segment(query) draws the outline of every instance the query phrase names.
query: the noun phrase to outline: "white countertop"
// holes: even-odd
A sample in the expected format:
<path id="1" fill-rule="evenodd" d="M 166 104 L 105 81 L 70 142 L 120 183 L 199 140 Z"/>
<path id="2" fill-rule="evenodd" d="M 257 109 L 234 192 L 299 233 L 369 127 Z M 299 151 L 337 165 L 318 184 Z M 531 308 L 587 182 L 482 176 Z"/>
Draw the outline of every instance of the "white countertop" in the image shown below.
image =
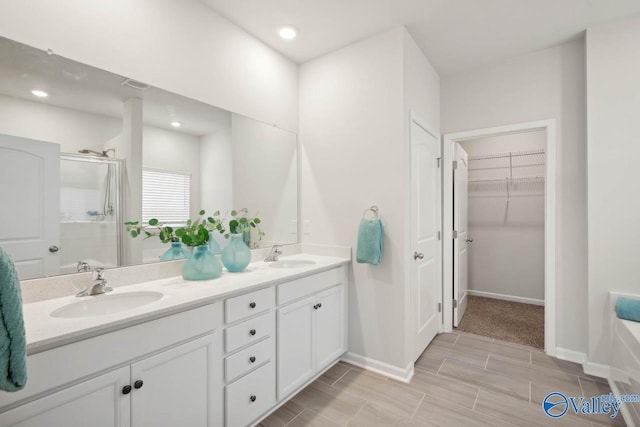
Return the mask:
<path id="1" fill-rule="evenodd" d="M 27 343 L 27 354 L 34 354 L 77 341 L 212 303 L 223 298 L 271 285 L 291 280 L 336 267 L 348 263 L 351 259 L 307 254 L 299 254 L 280 258 L 282 260 L 298 259 L 313 260 L 315 264 L 291 268 L 273 268 L 266 262 L 253 262 L 242 273 L 230 273 L 224 269 L 221 278 L 207 281 L 186 281 L 180 277 L 176 277 L 117 287 L 110 293 L 98 296 L 78 298 L 71 296 L 30 303 L 23 306 Z M 107 298 L 111 295 L 147 291 L 162 292 L 162 298 L 154 302 L 125 311 L 98 316 L 69 319 L 52 317 L 50 313 L 69 304 L 78 302 L 86 298 Z"/>

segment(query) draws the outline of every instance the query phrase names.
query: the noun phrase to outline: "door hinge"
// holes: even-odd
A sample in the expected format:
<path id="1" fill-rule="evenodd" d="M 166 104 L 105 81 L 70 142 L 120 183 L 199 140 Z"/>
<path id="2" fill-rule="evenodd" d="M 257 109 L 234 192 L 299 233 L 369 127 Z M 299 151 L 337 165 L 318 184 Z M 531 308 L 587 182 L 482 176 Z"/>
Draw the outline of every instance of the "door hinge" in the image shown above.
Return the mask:
<path id="1" fill-rule="evenodd" d="M 437 240 L 441 240 L 441 231 L 438 231 L 437 234 Z"/>
<path id="2" fill-rule="evenodd" d="M 442 312 L 442 305 L 441 303 L 437 303 L 437 309 L 439 313 Z"/>
<path id="3" fill-rule="evenodd" d="M 457 299 L 453 299 L 453 307 L 454 309 L 458 307 L 458 303 Z"/>
<path id="4" fill-rule="evenodd" d="M 458 166 L 458 162 L 457 161 L 453 161 L 452 164 L 452 169 L 455 170 L 456 170 Z"/>
<path id="5" fill-rule="evenodd" d="M 440 168 L 441 158 L 442 157 L 438 157 L 437 160 L 437 168 Z"/>
<path id="6" fill-rule="evenodd" d="M 453 235 L 453 239 L 457 239 L 458 238 L 458 234 L 457 230 L 453 230 L 452 235 Z"/>

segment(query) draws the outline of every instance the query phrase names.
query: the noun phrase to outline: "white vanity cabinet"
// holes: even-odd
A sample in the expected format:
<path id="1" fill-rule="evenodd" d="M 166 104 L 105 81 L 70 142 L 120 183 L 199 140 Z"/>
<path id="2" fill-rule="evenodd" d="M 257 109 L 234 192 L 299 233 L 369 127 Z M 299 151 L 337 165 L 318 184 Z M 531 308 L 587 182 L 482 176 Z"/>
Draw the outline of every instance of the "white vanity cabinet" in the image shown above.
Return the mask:
<path id="1" fill-rule="evenodd" d="M 213 400 L 211 380 L 213 373 L 213 350 L 215 334 L 211 334 L 86 381 L 18 407 L 1 415 L 2 426 L 29 427 L 61 426 L 68 427 L 115 427 L 172 426 L 191 427 L 213 426 Z"/>
<path id="2" fill-rule="evenodd" d="M 331 363 L 337 360 L 346 350 L 344 285 L 343 278 L 343 268 L 338 268 L 279 286 L 278 327 L 277 343 L 278 381 L 278 399 L 283 399 L 302 386 Z"/>
<path id="3" fill-rule="evenodd" d="M 275 322 L 275 287 L 271 286 L 266 288 L 227 299 L 225 303 L 225 320 L 227 325 L 225 331 L 225 416 L 226 426 L 247 426 L 276 405 L 275 342 L 276 327 Z"/>
<path id="4" fill-rule="evenodd" d="M 4 427 L 38 427 L 53 426 L 76 427 L 125 427 L 130 426 L 130 398 L 122 394 L 122 388 L 130 382 L 130 371 L 129 367 L 124 367 L 80 383 L 13 409 L 0 415 L 0 424 Z"/>
<path id="5" fill-rule="evenodd" d="M 222 407 L 221 332 L 215 329 L 216 322 L 221 326 L 222 311 L 214 305 L 193 310 L 91 338 L 30 356 L 28 360 L 29 383 L 25 389 L 17 393 L 0 394 L 0 426 L 5 427 L 151 427 L 216 427 L 222 425 Z"/>

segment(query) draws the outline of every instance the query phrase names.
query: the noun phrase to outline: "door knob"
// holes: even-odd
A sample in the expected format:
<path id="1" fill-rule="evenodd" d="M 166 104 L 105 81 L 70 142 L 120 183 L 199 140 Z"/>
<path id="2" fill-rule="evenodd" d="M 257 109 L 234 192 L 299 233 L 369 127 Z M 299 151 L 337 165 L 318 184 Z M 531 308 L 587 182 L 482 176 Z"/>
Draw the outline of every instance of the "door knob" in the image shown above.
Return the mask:
<path id="1" fill-rule="evenodd" d="M 420 253 L 416 251 L 413 256 L 414 260 L 421 259 L 425 258 L 423 253 Z"/>
<path id="2" fill-rule="evenodd" d="M 132 389 L 133 388 L 129 385 L 125 385 L 122 390 L 122 394 L 126 395 L 130 393 Z"/>
<path id="3" fill-rule="evenodd" d="M 254 308 L 256 307 L 256 303 L 255 302 L 251 302 L 249 305 L 249 307 L 253 309 Z"/>
<path id="4" fill-rule="evenodd" d="M 468 243 L 471 243 L 475 240 L 471 239 L 466 239 L 467 244 Z"/>
<path id="5" fill-rule="evenodd" d="M 143 382 L 142 380 L 138 380 L 134 382 L 134 387 L 135 389 L 139 389 L 142 388 L 143 384 Z"/>
<path id="6" fill-rule="evenodd" d="M 251 395 L 250 397 L 250 401 L 253 402 L 255 402 L 257 398 L 255 395 Z"/>
<path id="7" fill-rule="evenodd" d="M 57 246 L 55 245 L 53 245 L 48 248 L 49 252 L 54 253 L 58 252 L 61 249 Z"/>
<path id="8" fill-rule="evenodd" d="M 256 331 L 255 329 L 251 329 L 249 332 L 251 336 L 252 334 L 252 336 L 256 335 Z"/>
<path id="9" fill-rule="evenodd" d="M 256 359 L 256 357 L 255 356 L 251 356 L 249 359 L 250 363 L 255 363 Z"/>

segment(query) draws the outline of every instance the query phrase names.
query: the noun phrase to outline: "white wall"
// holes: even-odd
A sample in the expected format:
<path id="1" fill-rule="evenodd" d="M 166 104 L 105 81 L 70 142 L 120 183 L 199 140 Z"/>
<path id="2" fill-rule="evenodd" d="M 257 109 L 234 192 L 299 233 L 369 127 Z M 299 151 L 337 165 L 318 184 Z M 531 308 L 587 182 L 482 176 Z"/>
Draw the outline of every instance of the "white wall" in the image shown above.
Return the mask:
<path id="1" fill-rule="evenodd" d="M 557 164 L 557 234 L 556 251 L 557 347 L 582 352 L 587 351 L 587 299 L 586 294 L 587 266 L 586 169 L 584 40 L 577 40 L 552 48 L 515 57 L 474 69 L 447 76 L 442 79 L 442 128 L 444 133 L 449 133 L 552 118 L 556 118 Z"/>
<path id="2" fill-rule="evenodd" d="M 62 153 L 76 153 L 81 149 L 103 150 L 105 143 L 121 133 L 123 120 L 55 106 L 44 102 L 36 102 L 0 95 L 0 133 L 59 144 Z"/>
<path id="3" fill-rule="evenodd" d="M 469 246 L 468 268 L 469 290 L 490 297 L 487 293 L 506 298 L 527 299 L 520 302 L 544 302 L 544 180 L 513 181 L 508 202 L 505 178 L 510 176 L 509 158 L 493 159 L 470 160 L 468 176 L 468 238 L 474 240 Z M 546 131 L 536 131 L 463 141 L 461 145 L 470 157 L 543 150 L 546 144 Z M 511 164 L 513 177 L 537 176 L 545 177 L 544 155 L 513 157 Z M 473 182 L 478 179 L 498 179 L 501 181 Z"/>
<path id="4" fill-rule="evenodd" d="M 607 363 L 609 344 L 609 318 L 607 304 L 609 290 L 632 293 L 637 293 L 640 288 L 640 271 L 638 267 L 638 242 L 640 234 L 632 228 L 640 210 L 640 200 L 638 196 L 638 169 L 634 162 L 640 157 L 640 95 L 640 18 L 636 17 L 624 21 L 588 29 L 587 34 L 588 175 L 589 251 L 589 360 L 598 363 Z"/>
<path id="5" fill-rule="evenodd" d="M 437 76 L 410 42 L 404 28 L 398 28 L 354 44 L 303 64 L 300 70 L 300 120 L 302 220 L 308 221 L 309 233 L 302 236 L 303 243 L 356 246 L 358 224 L 365 209 L 378 204 L 385 229 L 384 256 L 380 266 L 354 263 L 350 269 L 351 283 L 349 297 L 349 352 L 388 364 L 399 369 L 405 369 L 408 363 L 407 322 L 406 303 L 408 288 L 405 273 L 405 221 L 408 191 L 405 186 L 408 180 L 406 107 L 416 107 L 437 128 L 438 94 Z M 415 66 L 403 84 L 405 64 Z M 405 103 L 404 95 L 414 91 L 417 102 L 412 98 Z"/>
<path id="6" fill-rule="evenodd" d="M 233 205 L 236 209 L 247 208 L 251 216 L 256 215 L 262 220 L 261 228 L 266 234 L 260 242 L 260 246 L 270 246 L 274 244 L 293 243 L 297 242 L 298 187 L 297 182 L 297 143 L 296 134 L 241 116 L 234 114 L 232 118 L 233 180 Z M 252 232 L 252 243 L 258 242 L 257 234 Z"/>
<path id="7" fill-rule="evenodd" d="M 209 215 L 217 210 L 224 212 L 233 209 L 233 157 L 231 131 L 231 124 L 229 119 L 229 126 L 215 133 L 202 136 L 201 141 L 201 196 L 202 207 Z"/>
<path id="8" fill-rule="evenodd" d="M 56 54 L 153 85 L 212 105 L 283 127 L 293 131 L 297 130 L 297 65 L 257 40 L 196 0 L 111 0 L 97 6 L 95 2 L 80 0 L 52 1 L 30 0 L 3 0 L 0 18 L 0 35 L 42 49 L 52 49 Z"/>

